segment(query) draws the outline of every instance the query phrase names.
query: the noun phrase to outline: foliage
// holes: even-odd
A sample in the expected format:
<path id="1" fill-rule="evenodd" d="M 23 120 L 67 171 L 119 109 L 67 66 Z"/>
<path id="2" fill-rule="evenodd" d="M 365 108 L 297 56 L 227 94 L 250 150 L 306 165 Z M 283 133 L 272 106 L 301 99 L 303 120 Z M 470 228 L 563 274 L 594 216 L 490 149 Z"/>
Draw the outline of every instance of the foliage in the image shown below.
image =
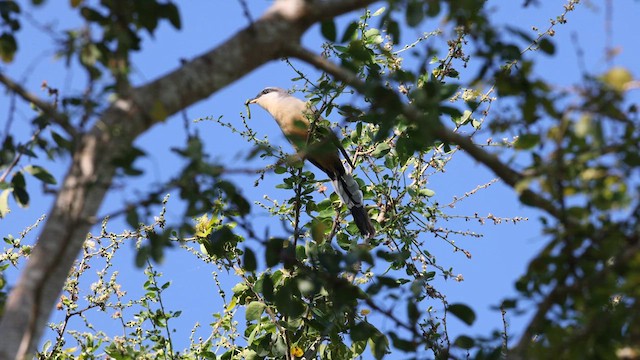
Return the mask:
<path id="1" fill-rule="evenodd" d="M 638 349 L 638 277 L 640 204 L 638 198 L 639 134 L 637 106 L 628 100 L 634 77 L 626 68 L 613 67 L 603 74 L 584 74 L 584 81 L 570 89 L 559 89 L 533 72 L 537 57 L 554 55 L 553 35 L 579 3 L 571 0 L 547 28 L 534 36 L 520 28 L 493 26 L 484 1 L 392 1 L 351 21 L 341 33 L 333 20 L 324 20 L 319 30 L 326 40 L 322 58 L 313 64 L 327 71 L 314 79 L 286 58 L 297 91 L 307 98 L 327 120 L 321 120 L 341 134 L 341 145 L 350 153 L 379 235 L 364 243 L 339 200 L 299 159 L 258 136 L 242 114 L 242 128 L 212 116 L 199 120 L 225 128 L 255 147 L 246 160 L 258 157 L 264 166 L 254 171 L 217 164 L 204 153 L 202 137 L 188 126 L 185 147 L 173 149 L 185 165 L 177 174 L 110 216 L 124 216 L 131 229 L 118 234 L 107 230 L 106 217 L 98 235 L 89 235 L 57 305 L 65 319 L 49 326 L 56 336 L 39 350 L 39 358 L 197 358 L 214 359 L 311 358 L 348 359 L 402 352 L 413 358 L 543 358 L 551 352 L 561 358 L 610 358 L 617 350 Z M 469 260 L 472 255 L 455 241 L 481 235 L 448 225 L 458 203 L 496 182 L 486 183 L 445 205 L 428 186 L 430 177 L 443 173 L 451 158 L 465 151 L 517 192 L 522 203 L 547 212 L 541 220 L 547 243 L 515 285 L 520 295 L 501 304 L 502 314 L 520 311 L 533 302 L 537 307 L 518 344 L 509 343 L 506 319 L 503 329 L 480 336 L 462 335 L 450 340 L 446 323 L 452 316 L 471 326 L 477 317 L 468 303 L 453 303 L 434 285 L 436 277 L 463 281 L 450 264 L 430 254 L 428 240 L 438 239 Z M 90 92 L 59 98 L 56 88 L 44 84 L 55 104 L 34 116 L 32 138 L 23 144 L 6 133 L 0 153 L 0 217 L 8 214 L 11 194 L 16 204 L 26 207 L 30 201 L 26 173 L 49 187 L 58 183 L 43 163 L 24 165 L 24 157 L 38 162 L 43 154 L 54 161 L 74 152 L 80 135 L 106 105 L 108 95 L 125 95 L 130 85 L 130 52 L 143 50 L 143 31 L 151 36 L 164 19 L 177 29 L 182 27 L 178 7 L 171 2 L 131 1 L 71 2 L 92 33 L 69 30 L 62 35 L 59 52 L 69 64 L 75 58 L 87 74 Z M 154 267 L 171 247 L 192 254 L 193 260 L 216 268 L 214 281 L 224 305 L 207 328 L 207 338 L 196 338 L 197 323 L 185 350 L 177 350 L 171 322 L 182 314 L 163 302 L 164 293 L 172 287 Z M 121 288 L 113 260 L 125 243 L 135 243 L 137 265 L 144 269 L 143 295 L 134 298 Z M 0 57 L 10 63 L 19 47 L 13 35 L 20 30 L 21 7 L 14 1 L 1 1 Z M 6 247 L 0 258 L 0 310 L 8 293 L 4 272 L 29 256 L 32 246 L 23 243 L 31 228 L 16 237 L 5 235 Z M 287 197 L 268 194 L 260 201 L 247 200 L 231 176 L 235 172 L 248 173 L 258 185 L 268 173 L 282 181 L 274 187 Z M 143 174 L 134 164 L 147 153 L 133 147 L 115 159 L 121 181 Z M 274 236 L 255 227 L 253 203 L 272 215 L 271 230 L 279 220 L 286 230 Z M 94 328 L 89 313 L 104 312 L 121 325 L 122 334 L 115 336 Z M 407 32 L 428 27 L 428 19 L 444 20 L 443 28 L 424 33 L 404 45 Z M 233 272 L 238 277 L 230 298 L 216 276 L 221 271 Z M 475 214 L 461 218 L 486 223 L 520 222 L 521 217 L 500 218 Z M 180 196 L 179 215 L 167 220 L 168 192 Z M 506 138 L 502 141 L 476 142 L 477 134 Z M 81 318 L 87 331 L 70 328 L 71 320 Z M 91 268 L 97 279 L 86 286 Z M 63 113 L 64 117 L 51 117 L 50 111 Z M 340 64 L 339 72 L 326 64 Z"/>

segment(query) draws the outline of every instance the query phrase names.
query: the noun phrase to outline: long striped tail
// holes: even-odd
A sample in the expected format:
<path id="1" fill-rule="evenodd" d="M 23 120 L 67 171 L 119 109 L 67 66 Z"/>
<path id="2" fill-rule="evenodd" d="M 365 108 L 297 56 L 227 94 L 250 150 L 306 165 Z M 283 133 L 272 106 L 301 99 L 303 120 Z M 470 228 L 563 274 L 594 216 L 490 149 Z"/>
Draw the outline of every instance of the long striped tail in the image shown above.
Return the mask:
<path id="1" fill-rule="evenodd" d="M 352 175 L 345 172 L 346 173 L 339 174 L 332 182 L 336 192 L 344 204 L 346 204 L 352 215 L 355 223 L 362 235 L 367 238 L 372 238 L 375 234 L 375 229 L 364 207 L 363 195 L 358 184 L 355 180 Z"/>

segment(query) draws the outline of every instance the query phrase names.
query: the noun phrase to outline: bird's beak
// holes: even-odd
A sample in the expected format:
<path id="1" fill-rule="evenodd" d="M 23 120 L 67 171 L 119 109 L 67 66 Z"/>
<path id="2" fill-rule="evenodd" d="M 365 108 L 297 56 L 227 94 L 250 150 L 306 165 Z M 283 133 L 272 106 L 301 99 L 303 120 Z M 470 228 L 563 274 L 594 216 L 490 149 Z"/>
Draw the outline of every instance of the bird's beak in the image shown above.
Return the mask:
<path id="1" fill-rule="evenodd" d="M 245 105 L 253 104 L 256 103 L 257 99 L 257 96 L 256 98 L 248 99 L 245 103 Z"/>

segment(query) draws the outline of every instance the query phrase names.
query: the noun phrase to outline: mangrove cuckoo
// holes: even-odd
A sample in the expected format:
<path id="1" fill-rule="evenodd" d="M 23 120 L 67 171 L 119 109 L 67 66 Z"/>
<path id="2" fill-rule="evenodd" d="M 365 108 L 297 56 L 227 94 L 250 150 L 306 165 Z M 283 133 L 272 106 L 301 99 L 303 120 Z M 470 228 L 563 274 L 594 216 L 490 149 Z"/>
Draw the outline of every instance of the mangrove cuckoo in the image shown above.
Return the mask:
<path id="1" fill-rule="evenodd" d="M 296 151 L 329 176 L 336 192 L 343 203 L 347 205 L 361 234 L 369 239 L 375 235 L 375 230 L 364 207 L 363 195 L 358 184 L 350 173 L 346 171 L 340 159 L 338 150 L 341 150 L 346 158 L 346 152 L 342 148 L 336 136 L 331 130 L 314 125 L 310 126 L 315 111 L 307 103 L 291 95 L 284 89 L 273 87 L 267 87 L 254 98 L 247 101 L 247 104 L 258 104 L 272 115 L 288 140 L 294 147 Z"/>

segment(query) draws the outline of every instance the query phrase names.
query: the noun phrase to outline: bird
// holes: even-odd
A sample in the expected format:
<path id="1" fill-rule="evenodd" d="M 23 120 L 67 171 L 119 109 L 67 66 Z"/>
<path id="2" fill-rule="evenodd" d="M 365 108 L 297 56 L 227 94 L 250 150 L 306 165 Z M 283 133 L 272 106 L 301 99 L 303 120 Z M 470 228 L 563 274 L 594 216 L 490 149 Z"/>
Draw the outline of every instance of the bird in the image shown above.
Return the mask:
<path id="1" fill-rule="evenodd" d="M 329 129 L 315 125 L 311 126 L 310 120 L 317 116 L 312 106 L 290 94 L 284 89 L 276 87 L 266 87 L 253 98 L 246 101 L 246 105 L 257 104 L 267 111 L 274 118 L 285 136 L 299 154 L 326 174 L 331 181 L 335 191 L 344 205 L 346 204 L 351 213 L 355 223 L 362 236 L 368 239 L 372 238 L 376 232 L 364 206 L 363 193 L 351 173 L 346 170 L 339 156 L 341 150 L 348 162 L 349 160 L 335 133 Z"/>

